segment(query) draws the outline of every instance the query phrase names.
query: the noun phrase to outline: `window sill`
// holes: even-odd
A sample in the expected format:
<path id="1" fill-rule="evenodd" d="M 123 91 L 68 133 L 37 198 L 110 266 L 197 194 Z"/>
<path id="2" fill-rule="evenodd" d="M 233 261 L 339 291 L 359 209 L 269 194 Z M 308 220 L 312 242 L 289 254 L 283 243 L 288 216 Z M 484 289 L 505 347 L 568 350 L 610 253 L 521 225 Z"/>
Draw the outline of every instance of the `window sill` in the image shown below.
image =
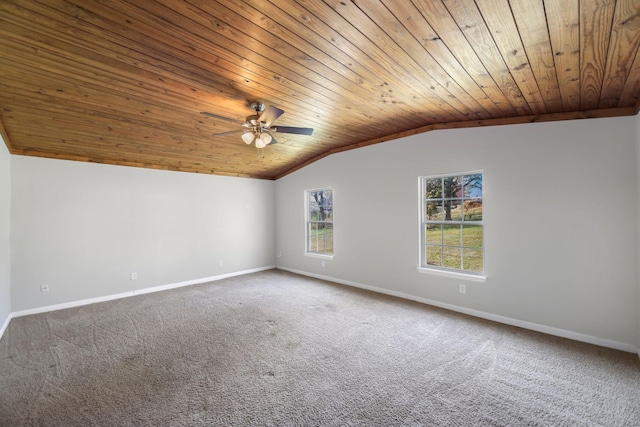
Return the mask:
<path id="1" fill-rule="evenodd" d="M 465 280 L 479 282 L 486 282 L 486 276 L 482 275 L 476 275 L 457 272 L 426 268 L 422 267 L 417 267 L 418 272 L 425 274 L 429 274 Z"/>
<path id="2" fill-rule="evenodd" d="M 329 260 L 331 260 L 335 257 L 334 256 L 333 254 L 324 254 L 308 252 L 305 252 L 305 256 Z"/>

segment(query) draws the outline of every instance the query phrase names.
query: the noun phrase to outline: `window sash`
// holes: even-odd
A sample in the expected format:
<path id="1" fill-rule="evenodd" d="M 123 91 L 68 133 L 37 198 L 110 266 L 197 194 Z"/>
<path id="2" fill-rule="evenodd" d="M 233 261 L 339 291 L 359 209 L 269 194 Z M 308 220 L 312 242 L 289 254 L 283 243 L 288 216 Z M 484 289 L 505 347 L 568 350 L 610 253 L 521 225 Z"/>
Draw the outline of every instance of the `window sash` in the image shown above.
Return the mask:
<path id="1" fill-rule="evenodd" d="M 433 176 L 424 176 L 420 178 L 420 235 L 421 239 L 420 258 L 419 268 L 454 272 L 480 276 L 484 274 L 484 217 L 482 213 L 482 205 L 484 198 L 484 177 L 481 171 L 466 172 Z M 465 176 L 480 175 L 481 183 L 479 190 L 468 193 L 462 189 L 466 188 L 464 182 Z M 456 193 L 446 196 L 444 183 L 460 177 L 461 184 Z M 473 201 L 480 204 L 480 220 L 476 208 L 473 214 L 473 220 L 466 220 L 466 201 Z M 452 212 L 453 219 L 447 221 L 444 217 L 446 203 L 454 203 L 462 208 L 457 212 Z M 428 235 L 429 226 L 440 226 L 440 235 Z M 465 226 L 481 228 L 479 232 L 465 234 Z M 448 232 L 454 227 L 460 230 L 452 236 Z M 476 234 L 480 234 L 480 242 Z"/>
<path id="2" fill-rule="evenodd" d="M 308 223 L 307 232 L 307 252 L 321 254 L 333 254 L 333 222 L 322 222 L 314 221 Z"/>
<path id="3" fill-rule="evenodd" d="M 333 213 L 333 190 L 329 188 L 319 189 L 305 190 L 306 212 L 305 253 L 326 256 L 332 256 L 334 252 L 333 244 L 334 238 L 334 231 L 333 224 L 334 220 Z M 323 203 L 323 208 L 327 217 L 319 221 L 317 212 L 321 207 L 314 199 L 313 193 L 317 192 L 330 192 L 330 198 Z"/>

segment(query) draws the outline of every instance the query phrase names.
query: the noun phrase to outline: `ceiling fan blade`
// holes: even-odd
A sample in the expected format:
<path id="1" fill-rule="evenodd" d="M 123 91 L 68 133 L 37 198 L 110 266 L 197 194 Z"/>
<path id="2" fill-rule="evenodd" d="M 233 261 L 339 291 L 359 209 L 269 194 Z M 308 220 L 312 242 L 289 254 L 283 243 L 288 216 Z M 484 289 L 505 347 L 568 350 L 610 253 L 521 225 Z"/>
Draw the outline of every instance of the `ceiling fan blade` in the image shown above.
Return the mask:
<path id="1" fill-rule="evenodd" d="M 259 121 L 265 123 L 265 126 L 268 127 L 279 117 L 285 112 L 278 108 L 273 106 L 269 106 L 262 114 L 259 119 Z"/>
<path id="2" fill-rule="evenodd" d="M 275 132 L 284 133 L 304 135 L 312 135 L 314 129 L 310 128 L 291 127 L 285 126 L 276 126 L 269 129 Z"/>
<path id="3" fill-rule="evenodd" d="M 238 123 L 238 120 L 233 119 L 218 115 L 212 113 L 206 112 L 202 111 L 204 112 L 200 112 L 200 114 L 214 118 L 228 121 Z"/>
<path id="4" fill-rule="evenodd" d="M 238 129 L 236 130 L 235 130 L 224 132 L 213 134 L 211 135 L 215 137 L 216 137 L 228 135 L 244 132 L 246 130 L 244 129 Z"/>

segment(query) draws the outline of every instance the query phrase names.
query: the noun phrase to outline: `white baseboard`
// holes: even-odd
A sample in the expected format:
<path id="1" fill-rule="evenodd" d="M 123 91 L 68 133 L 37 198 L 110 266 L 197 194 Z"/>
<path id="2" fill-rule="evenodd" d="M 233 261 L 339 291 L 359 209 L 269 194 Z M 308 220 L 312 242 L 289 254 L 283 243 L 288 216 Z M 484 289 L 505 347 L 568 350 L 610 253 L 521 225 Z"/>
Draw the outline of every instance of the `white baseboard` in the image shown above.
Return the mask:
<path id="1" fill-rule="evenodd" d="M 113 294 L 99 297 L 59 304 L 23 310 L 11 313 L 4 327 L 8 326 L 9 319 L 23 316 L 48 312 L 86 305 L 118 299 L 144 294 L 168 290 L 187 286 L 221 280 L 226 278 L 248 274 L 267 270 L 274 269 L 276 265 L 271 265 L 253 269 L 235 272 L 214 276 L 175 283 L 146 288 L 117 294 Z M 0 332 L 0 338 L 3 336 Z"/>
<path id="2" fill-rule="evenodd" d="M 624 343 L 588 335 L 553 327 L 494 314 L 477 310 L 454 305 L 412 295 L 350 281 L 288 268 L 283 266 L 277 266 L 276 268 L 282 270 L 302 275 L 368 290 L 426 304 L 501 323 L 551 335 L 557 336 L 600 346 L 632 353 L 636 353 L 640 358 L 640 348 L 628 343 Z"/>
<path id="3" fill-rule="evenodd" d="M 11 312 L 8 316 L 4 323 L 0 329 L 0 339 L 1 339 L 8 326 L 11 319 L 12 319 L 13 315 Z"/>
<path id="4" fill-rule="evenodd" d="M 583 342 L 633 353 L 637 353 L 640 358 L 640 348 L 636 347 L 631 344 L 613 341 L 562 329 L 539 324 L 445 303 L 359 283 L 307 272 L 280 266 L 272 265 L 258 268 L 170 284 L 88 299 L 24 310 L 10 313 L 0 329 L 0 339 L 4 334 L 11 319 L 16 317 L 53 311 L 144 294 L 215 281 L 231 277 L 268 270 L 275 268 L 293 273 L 385 294 L 434 306 L 509 325 Z"/>

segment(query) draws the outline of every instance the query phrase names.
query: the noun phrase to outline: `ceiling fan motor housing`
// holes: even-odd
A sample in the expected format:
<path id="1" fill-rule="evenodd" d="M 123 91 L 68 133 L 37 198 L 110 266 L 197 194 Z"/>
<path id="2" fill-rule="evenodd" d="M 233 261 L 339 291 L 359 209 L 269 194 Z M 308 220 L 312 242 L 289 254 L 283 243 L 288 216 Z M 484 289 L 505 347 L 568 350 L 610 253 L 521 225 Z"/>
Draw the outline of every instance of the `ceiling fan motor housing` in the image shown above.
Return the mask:
<path id="1" fill-rule="evenodd" d="M 243 126 L 248 127 L 255 127 L 259 125 L 259 116 L 257 115 L 251 115 L 246 117 L 246 121 L 243 125 Z"/>
<path id="2" fill-rule="evenodd" d="M 251 109 L 253 109 L 256 113 L 255 115 L 251 115 L 246 117 L 246 121 L 244 125 L 246 127 L 252 127 L 256 128 L 262 125 L 259 119 L 261 114 L 265 109 L 265 104 L 258 102 L 251 102 L 249 105 Z"/>
<path id="3" fill-rule="evenodd" d="M 257 115 L 265 110 L 265 104 L 258 102 L 251 102 L 250 104 L 250 108 L 255 111 Z"/>

